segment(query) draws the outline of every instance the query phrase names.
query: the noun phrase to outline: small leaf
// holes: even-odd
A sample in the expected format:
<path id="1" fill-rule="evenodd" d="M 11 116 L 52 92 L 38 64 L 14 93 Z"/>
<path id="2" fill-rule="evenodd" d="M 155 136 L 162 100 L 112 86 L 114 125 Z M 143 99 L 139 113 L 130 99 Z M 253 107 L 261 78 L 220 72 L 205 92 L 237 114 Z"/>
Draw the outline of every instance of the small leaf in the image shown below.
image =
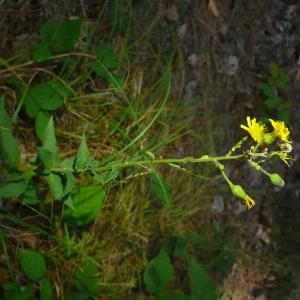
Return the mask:
<path id="1" fill-rule="evenodd" d="M 50 191 L 55 199 L 57 200 L 61 200 L 64 195 L 64 189 L 61 177 L 58 175 L 54 173 L 50 173 L 49 175 L 45 176 L 45 178 L 49 186 Z"/>
<path id="2" fill-rule="evenodd" d="M 190 286 L 192 293 L 197 299 L 210 300 L 217 300 L 217 296 L 216 289 L 215 289 L 213 281 L 209 278 L 207 273 L 202 266 L 197 260 L 192 257 L 189 260 L 188 273 L 190 281 Z"/>
<path id="3" fill-rule="evenodd" d="M 177 236 L 171 236 L 166 238 L 163 245 L 163 249 L 165 249 L 169 255 L 173 255 L 176 257 L 186 257 L 188 253 L 187 252 L 188 236 L 184 235 L 181 235 Z"/>
<path id="4" fill-rule="evenodd" d="M 107 70 L 111 70 L 116 68 L 117 66 L 117 56 L 113 49 L 111 48 L 107 45 L 102 43 L 103 44 L 99 44 L 96 48 L 96 53 L 97 61 L 91 63 L 91 70 L 95 72 L 97 76 L 107 77 Z"/>
<path id="5" fill-rule="evenodd" d="M 56 151 L 56 141 L 54 124 L 53 117 L 51 116 L 43 134 L 43 138 L 44 140 L 43 144 L 43 148 L 51 152 L 55 153 Z"/>
<path id="6" fill-rule="evenodd" d="M 75 165 L 76 169 L 81 169 L 85 168 L 89 161 L 89 152 L 86 141 L 85 134 L 83 134 L 79 148 L 76 155 Z"/>
<path id="7" fill-rule="evenodd" d="M 75 280 L 75 284 L 78 290 L 83 292 L 85 291 L 91 296 L 96 296 L 101 290 L 97 277 L 98 269 L 94 262 L 90 260 L 87 260 L 83 265 L 82 267 L 77 269 L 74 274 Z"/>
<path id="8" fill-rule="evenodd" d="M 27 182 L 23 181 L 20 181 L 16 182 L 12 182 L 0 183 L 0 198 L 18 197 L 19 196 L 25 192 L 27 188 Z"/>
<path id="9" fill-rule="evenodd" d="M 272 98 L 276 96 L 271 86 L 265 83 L 262 83 L 260 86 L 261 89 L 266 96 Z"/>
<path id="10" fill-rule="evenodd" d="M 64 202 L 65 205 L 69 208 L 73 210 L 75 209 L 74 204 L 72 198 L 72 197 L 70 194 Z"/>
<path id="11" fill-rule="evenodd" d="M 112 167 L 111 171 L 107 177 L 105 181 L 106 184 L 115 179 L 118 177 L 118 170 L 114 167 Z"/>
<path id="12" fill-rule="evenodd" d="M 162 251 L 159 255 L 149 262 L 148 266 L 147 266 L 143 276 L 145 285 L 148 292 L 153 294 L 157 294 L 165 289 L 170 282 L 173 278 L 174 274 L 174 269 L 170 262 L 169 256 L 166 252 Z"/>
<path id="13" fill-rule="evenodd" d="M 49 48 L 46 44 L 42 43 L 37 43 L 32 47 L 32 51 L 33 61 L 38 62 L 44 61 L 50 58 L 51 56 L 51 52 Z"/>
<path id="14" fill-rule="evenodd" d="M 50 80 L 41 83 L 35 86 L 30 88 L 27 93 L 24 100 L 25 102 L 25 107 L 28 114 L 31 118 L 36 118 L 40 109 L 50 111 L 54 111 L 61 107 L 64 103 L 64 98 L 68 95 L 69 91 L 66 87 L 56 80 Z"/>
<path id="15" fill-rule="evenodd" d="M 20 152 L 19 147 L 16 141 L 11 132 L 12 131 L 6 131 L 6 129 L 0 129 L 0 150 L 1 156 L 7 164 L 11 167 L 16 167 L 18 164 L 20 160 Z"/>
<path id="16" fill-rule="evenodd" d="M 30 300 L 33 298 L 35 291 L 34 285 L 32 284 L 28 284 L 30 285 L 20 287 L 20 286 L 15 283 L 9 283 L 4 285 L 3 284 L 4 295 L 4 299 L 7 300 Z"/>
<path id="17" fill-rule="evenodd" d="M 18 163 L 20 160 L 20 151 L 17 143 L 11 132 L 11 120 L 7 113 L 5 109 L 4 97 L 1 97 L 0 100 L 0 152 L 1 156 L 7 164 L 11 167 L 15 167 Z"/>
<path id="18" fill-rule="evenodd" d="M 59 53 L 71 51 L 75 45 L 79 38 L 81 25 L 82 21 L 79 19 L 74 19 L 72 20 L 67 20 L 61 23 L 57 22 L 53 20 L 50 20 L 43 25 L 41 29 L 41 39 L 42 43 L 48 45 L 54 53 Z"/>
<path id="19" fill-rule="evenodd" d="M 51 168 L 57 167 L 59 165 L 60 161 L 60 157 L 58 153 L 54 152 L 54 153 L 48 150 L 43 147 L 38 147 L 37 150 L 39 157 L 43 164 L 46 172 L 49 172 Z"/>
<path id="20" fill-rule="evenodd" d="M 21 203 L 24 205 L 34 205 L 40 202 L 35 191 L 36 190 L 29 190 L 25 192 L 21 199 Z"/>
<path id="21" fill-rule="evenodd" d="M 167 207 L 170 206 L 171 202 L 171 199 L 170 188 L 168 185 L 161 176 L 158 175 L 156 171 L 153 171 L 151 174 L 152 191 L 161 201 L 163 205 Z"/>
<path id="22" fill-rule="evenodd" d="M 76 181 L 74 176 L 73 173 L 68 171 L 64 173 L 66 178 L 66 182 L 64 190 L 64 195 L 66 195 L 71 192 L 72 192 L 76 185 L 75 186 Z"/>
<path id="23" fill-rule="evenodd" d="M 154 300 L 194 300 L 196 299 L 190 296 L 186 295 L 183 293 L 179 291 L 173 291 L 171 292 L 165 293 L 155 298 Z"/>
<path id="24" fill-rule="evenodd" d="M 46 271 L 46 265 L 44 257 L 38 252 L 31 250 L 27 249 L 25 250 L 21 250 L 20 257 L 20 261 L 21 267 L 24 273 L 27 277 L 33 281 L 37 281 L 43 277 Z"/>
<path id="25" fill-rule="evenodd" d="M 42 111 L 40 111 L 37 116 L 35 120 L 35 131 L 38 137 L 43 144 L 45 139 L 44 136 L 45 131 L 50 119 L 50 114 L 46 112 Z"/>
<path id="26" fill-rule="evenodd" d="M 66 208 L 64 212 L 64 218 L 66 222 L 72 225 L 78 225 L 78 226 L 87 224 L 94 220 L 95 218 L 101 210 L 102 206 L 105 196 L 105 191 L 101 187 L 97 186 L 87 186 L 79 189 L 78 193 L 72 195 L 74 209 Z"/>
<path id="27" fill-rule="evenodd" d="M 51 299 L 51 295 L 52 291 L 53 288 L 48 279 L 44 278 L 43 278 L 39 281 L 40 289 L 40 300 L 49 300 Z"/>

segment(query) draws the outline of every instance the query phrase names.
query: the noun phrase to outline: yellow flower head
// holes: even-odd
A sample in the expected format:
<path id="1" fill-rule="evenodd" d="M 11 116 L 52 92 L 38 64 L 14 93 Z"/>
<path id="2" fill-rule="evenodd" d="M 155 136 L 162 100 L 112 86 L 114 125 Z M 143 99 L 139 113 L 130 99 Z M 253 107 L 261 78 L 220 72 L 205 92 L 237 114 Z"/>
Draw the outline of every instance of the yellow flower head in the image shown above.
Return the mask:
<path id="1" fill-rule="evenodd" d="M 253 208 L 256 204 L 255 202 L 250 196 L 246 195 L 244 199 L 245 206 L 249 209 Z"/>
<path id="2" fill-rule="evenodd" d="M 274 129 L 274 135 L 280 139 L 284 142 L 287 143 L 291 143 L 291 141 L 289 139 L 290 132 L 288 128 L 285 125 L 283 121 L 275 121 L 271 119 L 269 119 Z"/>
<path id="3" fill-rule="evenodd" d="M 245 130 L 250 134 L 254 141 L 260 144 L 264 141 L 263 140 L 265 133 L 265 125 L 260 122 L 257 122 L 255 117 L 254 119 L 253 117 L 252 121 L 248 115 L 247 120 L 247 125 L 249 126 L 241 125 L 240 127 Z"/>

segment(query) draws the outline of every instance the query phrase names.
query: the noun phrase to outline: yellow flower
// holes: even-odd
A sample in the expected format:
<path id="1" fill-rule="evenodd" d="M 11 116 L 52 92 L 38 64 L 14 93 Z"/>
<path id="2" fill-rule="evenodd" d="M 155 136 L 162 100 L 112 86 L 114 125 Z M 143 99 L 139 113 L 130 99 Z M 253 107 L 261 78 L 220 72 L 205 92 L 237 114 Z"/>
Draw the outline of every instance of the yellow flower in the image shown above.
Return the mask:
<path id="1" fill-rule="evenodd" d="M 255 141 L 259 144 L 261 144 L 263 141 L 265 133 L 265 125 L 260 122 L 257 122 L 255 117 L 254 119 L 253 117 L 252 121 L 248 115 L 247 119 L 247 123 L 248 127 L 244 125 L 239 126 L 250 134 L 254 141 Z"/>
<path id="2" fill-rule="evenodd" d="M 282 140 L 283 142 L 287 143 L 291 143 L 291 141 L 289 139 L 290 132 L 288 128 L 285 125 L 283 121 L 275 121 L 271 119 L 269 119 L 274 129 L 274 132 L 275 136 Z"/>
<path id="3" fill-rule="evenodd" d="M 244 199 L 245 206 L 249 209 L 253 208 L 256 204 L 255 202 L 250 196 L 246 195 Z"/>

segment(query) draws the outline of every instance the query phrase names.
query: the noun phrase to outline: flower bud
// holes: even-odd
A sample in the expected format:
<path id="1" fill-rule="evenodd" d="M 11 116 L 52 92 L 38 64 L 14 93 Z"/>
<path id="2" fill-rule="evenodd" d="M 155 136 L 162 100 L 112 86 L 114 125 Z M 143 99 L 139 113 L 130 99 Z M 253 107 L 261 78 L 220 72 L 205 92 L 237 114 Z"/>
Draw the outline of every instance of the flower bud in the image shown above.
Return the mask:
<path id="1" fill-rule="evenodd" d="M 244 199 L 246 196 L 246 194 L 242 187 L 239 185 L 232 185 L 231 188 L 231 190 L 234 196 Z"/>
<path id="2" fill-rule="evenodd" d="M 268 145 L 273 143 L 275 139 L 275 135 L 272 133 L 269 133 L 265 134 L 263 139 L 265 144 L 266 144 Z"/>
<path id="3" fill-rule="evenodd" d="M 283 180 L 279 174 L 275 173 L 274 173 L 270 175 L 270 179 L 273 184 L 280 187 L 283 187 L 285 184 L 284 180 Z"/>

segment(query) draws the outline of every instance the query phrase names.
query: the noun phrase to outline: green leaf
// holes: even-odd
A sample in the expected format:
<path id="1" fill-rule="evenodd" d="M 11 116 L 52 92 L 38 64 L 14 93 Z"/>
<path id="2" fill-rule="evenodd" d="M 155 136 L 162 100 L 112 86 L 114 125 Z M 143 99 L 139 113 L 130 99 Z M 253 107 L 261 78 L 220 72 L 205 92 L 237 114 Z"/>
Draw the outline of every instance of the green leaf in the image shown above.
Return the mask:
<path id="1" fill-rule="evenodd" d="M 170 282 L 173 278 L 174 274 L 174 269 L 170 262 L 169 256 L 165 251 L 161 251 L 159 255 L 149 262 L 148 266 L 147 266 L 143 276 L 147 291 L 152 294 L 157 294 L 165 289 Z"/>
<path id="2" fill-rule="evenodd" d="M 23 181 L 19 181 L 17 182 L 10 182 L 0 183 L 0 198 L 18 197 L 26 191 L 28 185 L 27 182 Z"/>
<path id="3" fill-rule="evenodd" d="M 43 134 L 43 138 L 44 140 L 43 144 L 43 148 L 51 152 L 55 153 L 56 151 L 56 141 L 54 124 L 53 117 L 51 116 Z"/>
<path id="4" fill-rule="evenodd" d="M 51 295 L 52 291 L 53 288 L 48 279 L 44 278 L 43 278 L 39 281 L 40 289 L 40 300 L 49 300 L 51 299 Z"/>
<path id="5" fill-rule="evenodd" d="M 97 61 L 91 63 L 91 70 L 95 72 L 97 76 L 107 77 L 107 70 L 111 70 L 116 68 L 118 63 L 117 56 L 113 49 L 106 45 L 107 44 L 101 43 L 103 44 L 99 44 L 96 48 L 96 53 Z"/>
<path id="6" fill-rule="evenodd" d="M 24 100 L 24 104 L 26 112 L 29 117 L 33 119 L 36 118 L 40 110 L 40 108 L 36 101 L 34 93 L 32 91 L 33 88 L 32 88 L 28 90 L 26 95 L 24 96 L 23 94 Z"/>
<path id="7" fill-rule="evenodd" d="M 50 114 L 46 112 L 42 111 L 40 111 L 37 116 L 35 120 L 35 131 L 38 137 L 43 144 L 45 139 L 45 137 L 44 136 L 46 128 L 50 120 Z"/>
<path id="8" fill-rule="evenodd" d="M 24 250 L 21 250 L 20 255 L 20 262 L 22 270 L 27 277 L 33 281 L 37 281 L 43 277 L 46 271 L 46 265 L 44 257 L 38 252 L 28 249 Z"/>
<path id="9" fill-rule="evenodd" d="M 19 147 L 16 141 L 11 132 L 1 128 L 0 131 L 0 150 L 1 156 L 7 164 L 11 167 L 16 167 L 18 164 L 20 160 L 20 152 Z"/>
<path id="10" fill-rule="evenodd" d="M 79 19 L 74 20 L 67 20 L 61 23 L 57 22 L 53 20 L 50 20 L 43 25 L 41 29 L 41 39 L 42 43 L 49 46 L 54 53 L 59 53 L 71 51 L 74 47 L 79 38 L 81 25 L 82 21 Z"/>
<path id="11" fill-rule="evenodd" d="M 190 286 L 192 293 L 197 299 L 202 300 L 217 300 L 217 293 L 214 284 L 214 282 L 209 278 L 207 273 L 202 266 L 195 258 L 191 257 L 189 260 L 188 273 L 190 282 Z"/>
<path id="12" fill-rule="evenodd" d="M 63 161 L 62 161 L 60 165 L 62 169 L 63 168 L 71 169 L 73 170 L 75 162 L 76 157 L 74 156 L 72 156 L 67 158 Z"/>
<path id="13" fill-rule="evenodd" d="M 49 172 L 51 168 L 56 167 L 59 165 L 60 161 L 60 157 L 58 153 L 54 152 L 54 153 L 48 150 L 43 147 L 38 147 L 37 150 L 39 157 L 43 164 L 46 172 Z"/>
<path id="14" fill-rule="evenodd" d="M 75 280 L 75 284 L 78 290 L 83 292 L 85 291 L 91 296 L 96 296 L 101 290 L 97 276 L 98 270 L 97 266 L 96 265 L 93 261 L 89 260 L 87 260 L 83 265 L 82 267 L 77 269 L 74 274 Z"/>
<path id="15" fill-rule="evenodd" d="M 45 178 L 49 186 L 50 191 L 55 199 L 57 200 L 61 200 L 64 195 L 64 189 L 61 177 L 58 175 L 54 173 L 50 173 L 49 175 L 45 176 Z"/>
<path id="16" fill-rule="evenodd" d="M 190 296 L 186 295 L 183 293 L 179 291 L 171 291 L 173 292 L 168 292 L 161 295 L 155 298 L 154 300 L 194 300 L 196 299 Z"/>
<path id="17" fill-rule="evenodd" d="M 66 222 L 72 225 L 78 225 L 78 226 L 82 225 L 87 224 L 94 220 L 95 218 L 101 210 L 102 206 L 105 196 L 105 191 L 101 187 L 97 186 L 86 186 L 79 189 L 78 193 L 72 195 L 73 201 L 74 209 L 66 208 L 64 212 L 64 218 Z"/>
<path id="18" fill-rule="evenodd" d="M 11 120 L 7 113 L 5 109 L 5 105 L 3 97 L 1 97 L 0 100 L 0 152 L 1 156 L 4 160 L 10 167 L 14 167 L 19 163 L 20 159 L 20 151 L 17 143 L 11 131 Z"/>
<path id="19" fill-rule="evenodd" d="M 152 191 L 161 201 L 163 205 L 167 207 L 170 206 L 171 202 L 171 199 L 170 188 L 168 185 L 161 176 L 158 175 L 156 171 L 154 171 L 151 173 L 151 177 Z"/>
<path id="20" fill-rule="evenodd" d="M 26 191 L 23 195 L 21 199 L 21 203 L 24 205 L 34 205 L 40 202 L 35 191 L 36 190 L 30 190 Z"/>
<path id="21" fill-rule="evenodd" d="M 7 300 L 30 300 L 33 298 L 35 291 L 33 284 L 28 285 L 26 286 L 22 286 L 22 288 L 18 285 L 15 283 L 9 283 L 4 285 L 3 284 L 4 295 L 4 299 Z"/>
<path id="22" fill-rule="evenodd" d="M 264 101 L 264 103 L 269 110 L 271 110 L 278 107 L 282 102 L 282 99 L 280 97 L 274 96 L 276 97 L 269 98 Z"/>
<path id="23" fill-rule="evenodd" d="M 105 182 L 106 184 L 115 179 L 118 177 L 118 170 L 114 167 L 112 167 L 111 172 L 110 172 L 105 180 Z"/>
<path id="24" fill-rule="evenodd" d="M 64 293 L 64 300 L 87 300 L 91 298 L 87 292 L 81 292 L 73 290 L 69 290 L 67 289 Z"/>
<path id="25" fill-rule="evenodd" d="M 30 88 L 27 93 L 24 100 L 26 110 L 29 116 L 33 118 L 37 117 L 39 110 L 41 109 L 49 111 L 54 111 L 61 107 L 64 103 L 64 98 L 68 95 L 69 91 L 67 88 L 58 81 L 54 80 L 50 80 L 41 83 L 35 86 Z"/>
<path id="26" fill-rule="evenodd" d="M 262 83 L 260 86 L 261 89 L 266 96 L 272 98 L 276 96 L 274 93 L 274 92 L 271 86 L 265 83 Z"/>
<path id="27" fill-rule="evenodd" d="M 66 178 L 66 184 L 64 190 L 64 195 L 66 195 L 71 192 L 72 192 L 76 185 L 75 186 L 76 181 L 74 176 L 73 173 L 68 171 L 64 173 Z"/>
<path id="28" fill-rule="evenodd" d="M 83 134 L 79 148 L 76 155 L 75 166 L 76 169 L 82 169 L 86 167 L 89 161 L 89 152 L 86 141 L 85 134 Z"/>
<path id="29" fill-rule="evenodd" d="M 176 257 L 186 257 L 188 253 L 187 252 L 188 236 L 184 235 L 181 235 L 177 236 L 171 236 L 166 238 L 163 245 L 163 249 L 165 249 L 169 255 L 173 255 Z"/>
<path id="30" fill-rule="evenodd" d="M 38 62 L 40 62 L 49 59 L 51 56 L 51 52 L 48 46 L 49 45 L 47 45 L 43 43 L 37 43 L 32 47 L 32 51 L 33 61 Z"/>

